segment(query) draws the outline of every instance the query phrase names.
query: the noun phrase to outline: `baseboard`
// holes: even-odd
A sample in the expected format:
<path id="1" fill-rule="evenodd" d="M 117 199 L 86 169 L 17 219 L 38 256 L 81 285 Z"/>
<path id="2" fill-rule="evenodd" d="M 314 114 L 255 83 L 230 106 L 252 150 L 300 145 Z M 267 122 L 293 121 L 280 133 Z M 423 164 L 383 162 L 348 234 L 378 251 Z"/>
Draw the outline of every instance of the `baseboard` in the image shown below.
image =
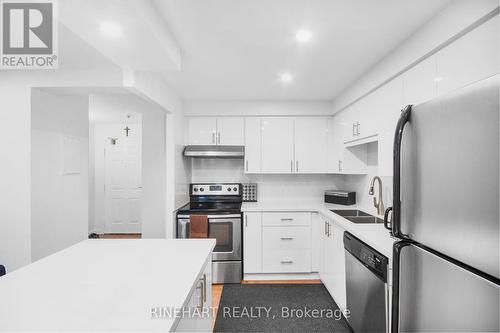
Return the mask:
<path id="1" fill-rule="evenodd" d="M 257 273 L 253 274 L 244 274 L 242 283 L 246 284 L 259 283 L 280 283 L 285 284 L 290 283 L 300 283 L 317 284 L 321 283 L 321 281 L 318 273 L 284 273 L 280 274 L 272 273 Z"/>

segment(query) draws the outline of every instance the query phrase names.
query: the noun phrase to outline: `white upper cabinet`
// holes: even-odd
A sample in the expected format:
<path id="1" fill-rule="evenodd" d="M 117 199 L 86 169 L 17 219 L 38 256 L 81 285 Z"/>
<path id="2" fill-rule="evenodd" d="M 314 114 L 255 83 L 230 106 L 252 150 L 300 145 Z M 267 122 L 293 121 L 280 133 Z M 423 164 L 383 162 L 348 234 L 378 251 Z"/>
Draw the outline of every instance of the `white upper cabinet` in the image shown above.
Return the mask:
<path id="1" fill-rule="evenodd" d="M 378 117 L 378 141 L 378 175 L 383 176 L 393 176 L 393 144 L 396 125 L 401 112 L 405 105 L 403 102 L 403 79 L 401 76 L 392 80 L 377 90 L 374 96 L 373 111 Z"/>
<path id="2" fill-rule="evenodd" d="M 366 174 L 367 168 L 367 150 L 366 145 L 357 146 L 346 148 L 345 142 L 353 141 L 357 142 L 357 139 L 346 140 L 347 135 L 357 134 L 357 121 L 353 122 L 353 119 L 359 119 L 359 109 L 356 104 L 335 115 L 330 129 L 332 133 L 329 142 L 328 152 L 329 156 L 329 172 L 345 174 Z"/>
<path id="3" fill-rule="evenodd" d="M 244 145 L 244 118 L 238 117 L 217 117 L 217 145 Z"/>
<path id="4" fill-rule="evenodd" d="M 366 96 L 352 105 L 342 112 L 346 113 L 345 120 L 343 123 L 344 143 L 348 145 L 352 143 L 367 139 L 368 138 L 372 138 L 378 134 L 376 126 L 377 122 L 377 114 L 373 110 L 373 93 Z"/>
<path id="5" fill-rule="evenodd" d="M 293 173 L 295 169 L 294 154 L 294 118 L 267 117 L 262 119 L 262 173 L 278 173 L 282 174 L 287 173 Z"/>
<path id="6" fill-rule="evenodd" d="M 358 101 L 342 111 L 342 119 L 340 128 L 342 135 L 342 139 L 343 143 L 354 141 L 358 139 L 357 129 L 361 111 L 360 106 Z"/>
<path id="7" fill-rule="evenodd" d="M 376 136 L 378 133 L 378 124 L 380 120 L 379 116 L 374 108 L 375 100 L 377 96 L 377 90 L 364 98 L 357 103 L 356 102 L 358 110 L 357 110 L 355 122 L 356 122 L 355 127 L 356 139 L 360 140 Z"/>
<path id="8" fill-rule="evenodd" d="M 294 168 L 296 173 L 326 173 L 328 168 L 328 156 L 327 149 L 328 137 L 327 118 L 295 118 L 295 164 Z"/>
<path id="9" fill-rule="evenodd" d="M 238 117 L 190 117 L 188 120 L 188 145 L 244 145 L 244 118 Z"/>
<path id="10" fill-rule="evenodd" d="M 437 87 L 438 96 L 466 85 L 491 76 L 499 72 L 499 20 L 498 15 L 491 19 L 446 47 L 437 53 L 437 80 L 439 80 Z"/>
<path id="11" fill-rule="evenodd" d="M 216 145 L 217 120 L 215 117 L 192 117 L 188 119 L 188 144 L 193 145 Z"/>
<path id="12" fill-rule="evenodd" d="M 417 104 L 425 102 L 432 99 L 437 96 L 436 73 L 436 56 L 431 56 L 403 74 L 403 102 L 404 106 L 411 104 Z"/>
<path id="13" fill-rule="evenodd" d="M 261 173 L 261 152 L 262 148 L 261 135 L 261 123 L 262 119 L 259 117 L 249 117 L 245 119 L 245 163 L 244 167 L 245 169 L 245 173 Z"/>
<path id="14" fill-rule="evenodd" d="M 327 147 L 328 153 L 328 173 L 342 173 L 342 153 L 344 148 L 343 144 L 342 127 L 338 118 L 340 116 L 336 116 L 328 119 L 328 143 Z"/>

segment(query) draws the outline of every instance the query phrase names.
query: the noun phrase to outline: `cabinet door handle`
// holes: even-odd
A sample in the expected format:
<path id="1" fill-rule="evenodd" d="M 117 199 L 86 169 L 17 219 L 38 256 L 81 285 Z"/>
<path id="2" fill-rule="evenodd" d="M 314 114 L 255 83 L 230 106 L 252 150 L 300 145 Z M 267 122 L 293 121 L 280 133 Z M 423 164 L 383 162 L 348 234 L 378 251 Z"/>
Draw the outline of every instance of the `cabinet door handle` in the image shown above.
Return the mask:
<path id="1" fill-rule="evenodd" d="M 296 170 L 294 171 L 299 172 L 299 162 L 297 159 L 296 164 Z"/>
<path id="2" fill-rule="evenodd" d="M 328 237 L 332 236 L 331 235 L 331 230 L 330 232 L 331 228 L 331 225 L 328 221 Z"/>
<path id="3" fill-rule="evenodd" d="M 203 283 L 201 277 L 198 282 L 198 286 L 195 288 L 198 290 L 200 290 L 199 301 L 198 305 L 196 306 L 201 310 L 203 307 Z"/>
<path id="4" fill-rule="evenodd" d="M 216 143 L 215 140 L 215 132 L 212 132 L 212 143 L 215 144 Z"/>
<path id="5" fill-rule="evenodd" d="M 284 221 L 292 221 L 295 219 L 291 218 L 282 218 L 279 220 Z"/>
<path id="6" fill-rule="evenodd" d="M 282 241 L 288 240 L 292 240 L 295 238 L 291 237 L 280 237 L 280 240 L 284 240 Z"/>
<path id="7" fill-rule="evenodd" d="M 248 215 L 245 215 L 245 227 L 248 227 Z"/>
<path id="8" fill-rule="evenodd" d="M 352 135 L 353 137 L 357 135 L 356 134 L 355 128 L 356 126 L 354 122 L 352 125 Z"/>
<path id="9" fill-rule="evenodd" d="M 291 264 L 294 262 L 291 260 L 287 260 L 289 261 L 280 261 L 281 264 Z"/>
<path id="10" fill-rule="evenodd" d="M 220 132 L 217 132 L 217 144 L 220 144 L 220 140 L 221 136 Z"/>
<path id="11" fill-rule="evenodd" d="M 357 127 L 356 125 L 357 131 L 357 136 L 361 135 L 360 134 L 360 124 L 361 123 L 357 122 Z"/>
<path id="12" fill-rule="evenodd" d="M 327 227 L 327 221 L 324 221 L 324 227 L 325 231 L 324 229 L 324 234 L 327 235 L 328 234 Z"/>
<path id="13" fill-rule="evenodd" d="M 248 160 L 246 160 L 246 170 L 248 173 Z"/>
<path id="14" fill-rule="evenodd" d="M 291 165 L 290 163 L 291 168 L 292 169 L 290 169 L 293 174 L 293 160 L 290 161 Z"/>
<path id="15" fill-rule="evenodd" d="M 343 171 L 342 166 L 342 160 L 339 160 L 338 162 L 338 166 L 339 172 L 342 172 Z"/>
<path id="16" fill-rule="evenodd" d="M 203 305 L 207 300 L 207 281 L 206 274 L 203 274 L 202 286 L 203 286 L 202 291 L 203 301 Z"/>

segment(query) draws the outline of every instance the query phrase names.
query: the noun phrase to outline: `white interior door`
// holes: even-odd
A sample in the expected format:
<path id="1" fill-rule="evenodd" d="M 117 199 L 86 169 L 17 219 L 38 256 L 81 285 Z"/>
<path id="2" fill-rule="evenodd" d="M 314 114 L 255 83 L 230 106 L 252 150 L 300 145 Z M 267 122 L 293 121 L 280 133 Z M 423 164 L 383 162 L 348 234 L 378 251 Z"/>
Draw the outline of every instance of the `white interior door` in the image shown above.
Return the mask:
<path id="1" fill-rule="evenodd" d="M 142 168 L 142 129 L 140 124 L 127 125 L 123 124 L 113 128 L 111 137 L 116 139 L 113 144 L 112 139 L 106 139 L 105 152 L 105 209 L 106 223 L 105 228 L 106 233 L 141 233 L 141 227 Z M 128 126 L 130 130 L 127 137 L 124 129 Z"/>

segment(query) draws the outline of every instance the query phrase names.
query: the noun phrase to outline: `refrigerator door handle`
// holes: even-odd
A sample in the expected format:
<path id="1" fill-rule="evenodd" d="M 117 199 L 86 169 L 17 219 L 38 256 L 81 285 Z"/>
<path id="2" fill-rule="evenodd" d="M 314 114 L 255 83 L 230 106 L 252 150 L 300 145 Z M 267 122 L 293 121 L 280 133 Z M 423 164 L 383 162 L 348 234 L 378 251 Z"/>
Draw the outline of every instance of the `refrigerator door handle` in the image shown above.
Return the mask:
<path id="1" fill-rule="evenodd" d="M 399 333 L 399 312 L 400 308 L 399 303 L 400 281 L 400 260 L 401 252 L 403 248 L 412 244 L 411 242 L 407 241 L 400 241 L 393 244 L 393 259 L 392 282 L 393 283 L 392 290 L 392 301 L 390 331 L 392 333 Z"/>
<path id="2" fill-rule="evenodd" d="M 404 127 L 409 121 L 413 105 L 407 105 L 402 111 L 396 127 L 395 135 L 394 139 L 393 156 L 394 181 L 393 184 L 393 210 L 391 226 L 393 236 L 400 238 L 406 238 L 408 237 L 401 232 L 401 149 Z"/>
<path id="3" fill-rule="evenodd" d="M 389 223 L 389 216 L 390 212 L 394 209 L 392 207 L 388 207 L 385 212 L 384 215 L 384 227 L 389 230 L 392 230 L 391 225 Z M 392 221 L 391 222 L 392 224 Z"/>

